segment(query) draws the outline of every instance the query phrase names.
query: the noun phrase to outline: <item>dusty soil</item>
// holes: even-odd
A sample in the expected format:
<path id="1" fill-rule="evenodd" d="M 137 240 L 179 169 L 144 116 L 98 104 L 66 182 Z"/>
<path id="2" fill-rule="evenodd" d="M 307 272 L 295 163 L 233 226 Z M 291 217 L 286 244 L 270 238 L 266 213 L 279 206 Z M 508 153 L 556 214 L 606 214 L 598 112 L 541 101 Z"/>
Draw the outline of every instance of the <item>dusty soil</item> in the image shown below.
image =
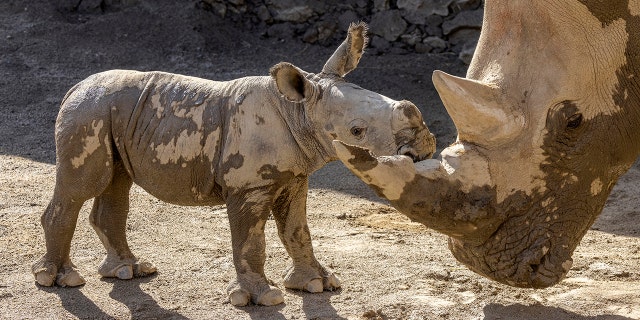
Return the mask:
<path id="1" fill-rule="evenodd" d="M 334 48 L 311 46 L 293 40 L 260 39 L 185 1 L 145 1 L 133 7 L 97 14 L 79 14 L 57 10 L 51 1 L 4 0 L 0 2 L 0 318 L 163 319 L 583 319 L 640 319 L 640 216 L 636 208 L 640 203 L 640 169 L 636 166 L 618 182 L 603 213 L 574 254 L 575 263 L 566 280 L 551 288 L 538 290 L 512 288 L 490 281 L 469 271 L 449 254 L 445 237 L 409 221 L 377 197 L 338 163 L 333 163 L 314 174 L 309 199 L 309 219 L 317 257 L 338 274 L 344 287 L 339 291 L 314 294 L 285 290 L 285 303 L 275 307 L 232 307 L 223 290 L 234 275 L 225 207 L 179 207 L 160 202 L 134 187 L 128 231 L 131 246 L 138 255 L 153 261 L 160 270 L 156 276 L 128 281 L 101 279 L 95 271 L 105 251 L 87 221 L 89 201 L 82 210 L 72 247 L 72 258 L 88 281 L 80 288 L 36 287 L 29 267 L 44 251 L 44 239 L 38 220 L 52 193 L 55 169 L 53 126 L 60 100 L 70 86 L 92 73 L 115 68 L 168 71 L 214 79 L 230 79 L 248 75 L 264 75 L 272 64 L 287 60 L 309 71 L 318 72 Z M 420 105 L 428 123 L 439 139 L 439 149 L 451 142 L 456 134 L 431 85 L 430 76 L 434 68 L 461 75 L 466 69 L 453 55 L 366 55 L 348 80 L 396 99 L 406 98 Z M 267 225 L 267 275 L 282 287 L 281 273 L 289 261 L 271 220 Z"/>

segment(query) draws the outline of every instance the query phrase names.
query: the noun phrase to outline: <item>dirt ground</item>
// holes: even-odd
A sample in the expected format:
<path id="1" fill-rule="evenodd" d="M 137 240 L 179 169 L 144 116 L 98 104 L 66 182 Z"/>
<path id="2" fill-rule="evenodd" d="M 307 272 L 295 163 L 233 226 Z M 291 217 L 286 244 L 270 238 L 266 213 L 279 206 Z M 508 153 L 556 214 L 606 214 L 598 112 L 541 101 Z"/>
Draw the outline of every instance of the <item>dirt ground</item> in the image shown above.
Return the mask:
<path id="1" fill-rule="evenodd" d="M 404 218 L 376 196 L 339 163 L 333 163 L 314 174 L 308 199 L 310 227 L 317 256 L 341 278 L 342 290 L 313 294 L 283 289 L 286 303 L 273 307 L 250 306 L 237 309 L 228 303 L 224 289 L 234 273 L 225 207 L 180 207 L 162 203 L 138 188 L 133 188 L 128 234 L 131 247 L 140 256 L 154 262 L 159 269 L 157 276 L 126 281 L 99 278 L 96 269 L 105 252 L 87 220 L 90 202 L 82 209 L 72 247 L 72 258 L 88 281 L 81 288 L 36 287 L 29 265 L 45 251 L 39 219 L 52 193 L 55 171 L 53 127 L 59 104 L 67 89 L 90 74 L 109 69 L 161 70 L 220 80 L 252 75 L 266 75 L 269 68 L 278 61 L 289 61 L 310 72 L 318 72 L 334 48 L 312 46 L 293 40 L 264 39 L 243 31 L 212 14 L 180 1 L 145 1 L 133 7 L 100 14 L 77 14 L 57 10 L 50 0 L 4 0 L 0 2 L 0 319 L 465 319 L 640 319 L 640 172 L 638 165 L 620 179 L 602 214 L 574 253 L 574 265 L 567 278 L 556 286 L 543 290 L 517 289 L 496 283 L 471 272 L 453 258 L 446 246 L 446 238 Z M 466 67 L 450 54 L 365 55 L 358 69 L 346 77 L 353 82 L 396 99 L 408 99 L 420 106 L 429 126 L 437 134 L 440 149 L 454 140 L 455 132 L 429 80 L 434 68 L 463 76 Z M 268 221 L 266 274 L 282 288 L 282 274 L 289 260 L 276 234 L 274 221 Z"/>

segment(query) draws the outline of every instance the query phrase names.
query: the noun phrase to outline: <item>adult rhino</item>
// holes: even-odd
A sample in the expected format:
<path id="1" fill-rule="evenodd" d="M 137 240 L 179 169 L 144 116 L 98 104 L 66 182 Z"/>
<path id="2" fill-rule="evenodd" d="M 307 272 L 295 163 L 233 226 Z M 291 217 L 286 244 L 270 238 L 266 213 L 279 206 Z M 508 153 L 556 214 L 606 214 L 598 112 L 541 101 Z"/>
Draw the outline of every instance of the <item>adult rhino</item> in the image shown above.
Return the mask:
<path id="1" fill-rule="evenodd" d="M 449 247 L 455 257 L 474 271 L 492 279 L 514 286 L 540 288 L 551 286 L 562 280 L 571 267 L 573 251 L 601 211 L 617 179 L 631 167 L 640 151 L 640 0 L 616 0 L 609 1 L 573 0 L 536 1 L 524 0 L 500 1 L 486 0 L 484 22 L 477 49 L 464 79 L 436 71 L 433 75 L 433 82 L 458 131 L 457 141 L 442 152 L 439 160 L 429 160 L 414 164 L 403 157 L 374 157 L 364 150 L 335 142 L 340 159 L 354 172 L 407 216 L 449 236 Z"/>
<path id="2" fill-rule="evenodd" d="M 103 276 L 127 279 L 156 272 L 155 266 L 137 258 L 129 249 L 125 235 L 130 188 L 134 182 L 161 200 L 180 205 L 208 205 L 227 204 L 234 263 L 237 275 L 228 288 L 231 304 L 239 306 L 252 302 L 270 306 L 283 302 L 282 292 L 270 284 L 264 273 L 265 251 L 264 227 L 269 214 L 273 213 L 281 240 L 292 259 L 292 264 L 284 278 L 284 287 L 315 292 L 334 289 L 340 286 L 339 280 L 315 259 L 305 214 L 309 175 L 337 157 L 332 145 L 332 139 L 341 139 L 386 154 L 409 154 L 417 161 L 430 157 L 435 150 L 435 140 L 425 125 L 416 106 L 407 101 L 396 101 L 345 81 L 343 77 L 357 66 L 367 42 L 365 23 L 351 25 L 346 39 L 325 64 L 320 74 L 307 73 L 288 63 L 275 64 L 268 76 L 248 77 L 225 82 L 220 82 L 160 72 L 110 71 L 93 75 L 73 87 L 64 98 L 56 123 L 57 173 L 53 197 L 41 218 L 46 240 L 46 253 L 31 267 L 38 284 L 45 286 L 77 286 L 86 282 L 70 260 L 70 245 L 80 208 L 87 199 L 95 198 L 90 220 L 108 253 L 97 271 Z"/>

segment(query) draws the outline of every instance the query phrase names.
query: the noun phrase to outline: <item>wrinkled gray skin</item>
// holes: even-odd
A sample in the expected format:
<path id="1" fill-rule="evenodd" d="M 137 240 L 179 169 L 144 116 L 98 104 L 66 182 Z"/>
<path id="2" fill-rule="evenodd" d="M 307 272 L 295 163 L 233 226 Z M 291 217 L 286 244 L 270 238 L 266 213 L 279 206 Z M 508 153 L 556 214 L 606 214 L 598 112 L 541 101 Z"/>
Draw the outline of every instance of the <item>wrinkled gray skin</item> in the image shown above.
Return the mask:
<path id="1" fill-rule="evenodd" d="M 539 288 L 551 286 L 562 280 L 571 267 L 573 251 L 601 211 L 616 180 L 634 164 L 640 149 L 640 1 L 515 0 L 509 1 L 486 0 L 483 28 L 477 49 L 465 78 L 454 77 L 438 71 L 433 74 L 433 81 L 458 130 L 458 141 L 443 151 L 439 160 L 427 160 L 415 164 L 402 157 L 373 157 L 364 150 L 335 142 L 340 159 L 381 195 L 389 199 L 397 209 L 411 218 L 450 236 L 449 246 L 455 257 L 477 273 L 513 286 Z"/>
<path id="2" fill-rule="evenodd" d="M 284 287 L 315 292 L 334 289 L 340 286 L 339 280 L 318 262 L 314 256 L 305 214 L 309 174 L 337 158 L 331 143 L 333 139 L 341 139 L 386 154 L 407 154 L 418 160 L 430 157 L 435 150 L 434 138 L 424 124 L 418 109 L 409 101 L 396 101 L 346 82 L 342 77 L 356 67 L 367 41 L 365 23 L 351 25 L 347 38 L 325 65 L 321 74 L 307 73 L 288 63 L 280 63 L 271 69 L 271 76 L 248 77 L 225 82 L 219 82 L 167 73 L 114 70 L 93 75 L 73 87 L 64 98 L 56 124 L 57 171 L 54 195 L 41 219 L 46 241 L 46 253 L 31 267 L 38 284 L 43 285 L 77 286 L 85 282 L 70 260 L 70 244 L 80 208 L 87 199 L 95 198 L 90 220 L 108 253 L 98 269 L 102 276 L 126 279 L 156 272 L 154 265 L 138 259 L 129 249 L 125 235 L 130 188 L 134 182 L 158 198 L 172 204 L 206 206 L 226 203 L 232 237 L 233 256 L 237 277 L 228 287 L 231 304 L 239 306 L 249 303 L 272 305 L 283 302 L 282 292 L 270 284 L 264 273 L 265 251 L 264 225 L 270 213 L 274 216 L 280 237 L 293 262 L 284 279 Z"/>

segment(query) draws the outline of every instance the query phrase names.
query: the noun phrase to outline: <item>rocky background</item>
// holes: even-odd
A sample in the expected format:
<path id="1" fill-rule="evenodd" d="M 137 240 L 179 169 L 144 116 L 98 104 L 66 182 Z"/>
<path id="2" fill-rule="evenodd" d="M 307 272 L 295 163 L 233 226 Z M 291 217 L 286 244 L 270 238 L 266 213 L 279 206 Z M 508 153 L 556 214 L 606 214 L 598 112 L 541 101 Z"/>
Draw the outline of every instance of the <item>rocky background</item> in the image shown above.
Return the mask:
<path id="1" fill-rule="evenodd" d="M 362 20 L 369 23 L 371 36 L 369 51 L 378 54 L 390 53 L 401 54 L 410 52 L 427 53 L 453 52 L 463 61 L 468 64 L 473 54 L 480 32 L 483 15 L 482 0 L 340 0 L 318 1 L 296 0 L 197 0 L 185 1 L 185 5 L 193 5 L 222 17 L 244 29 L 254 32 L 268 38 L 274 38 L 284 41 L 299 41 L 327 46 L 334 46 L 343 40 L 344 34 L 351 22 Z M 91 13 L 115 10 L 137 2 L 137 0 L 57 0 L 63 10 Z"/>
<path id="2" fill-rule="evenodd" d="M 202 0 L 199 4 L 203 9 L 210 10 L 266 37 L 272 37 L 284 40 L 298 38 L 305 42 L 333 46 L 341 41 L 346 30 L 351 22 L 362 20 L 369 23 L 371 36 L 370 48 L 379 54 L 390 52 L 398 54 L 413 51 L 421 53 L 450 51 L 456 53 L 466 64 L 470 61 L 478 39 L 482 22 L 483 12 L 481 0 L 377 0 L 373 1 L 361 0 L 319 1 L 291 0 Z"/>

